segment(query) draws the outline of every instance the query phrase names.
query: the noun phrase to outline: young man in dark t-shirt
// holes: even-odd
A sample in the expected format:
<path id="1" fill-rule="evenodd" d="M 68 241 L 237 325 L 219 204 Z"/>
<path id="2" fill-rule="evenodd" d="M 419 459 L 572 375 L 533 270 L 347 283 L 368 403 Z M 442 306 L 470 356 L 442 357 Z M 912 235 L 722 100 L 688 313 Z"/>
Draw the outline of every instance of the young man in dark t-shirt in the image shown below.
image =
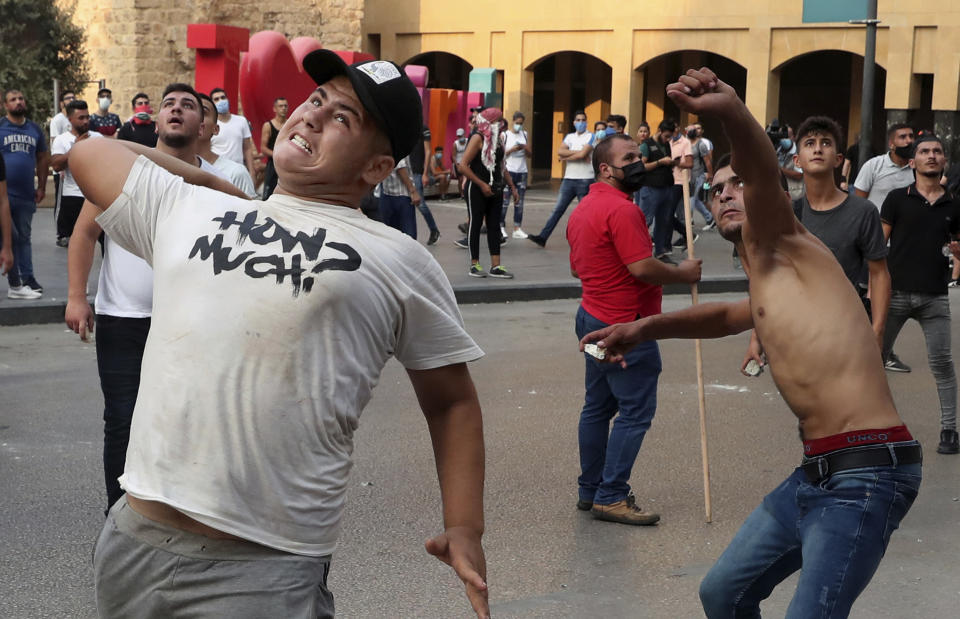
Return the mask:
<path id="1" fill-rule="evenodd" d="M 135 95 L 132 99 L 133 116 L 123 124 L 117 134 L 118 139 L 135 142 L 151 148 L 156 147 L 158 140 L 157 127 L 152 118 L 153 110 L 150 105 L 149 96 L 141 92 Z"/>
<path id="2" fill-rule="evenodd" d="M 833 173 L 845 160 L 838 147 L 842 142 L 842 131 L 838 123 L 828 117 L 814 116 L 801 123 L 796 134 L 797 155 L 794 162 L 803 172 L 805 196 L 793 201 L 794 213 L 808 231 L 820 240 L 832 253 L 865 305 L 878 345 L 882 346 L 884 329 L 887 318 L 891 285 L 886 259 L 888 250 L 877 208 L 866 199 L 850 195 L 838 188 Z M 762 347 L 754 332 L 742 369 L 751 359 L 763 366 Z M 870 294 L 867 299 L 868 281 Z"/>
<path id="3" fill-rule="evenodd" d="M 108 112 L 112 102 L 112 93 L 110 89 L 103 88 L 98 91 L 98 97 L 97 101 L 98 105 L 97 111 L 90 114 L 90 131 L 97 131 L 106 137 L 117 138 L 117 132 L 121 128 L 122 124 L 121 120 L 117 114 Z"/>
<path id="4" fill-rule="evenodd" d="M 955 240 L 960 229 L 960 203 L 940 182 L 945 164 L 944 150 L 939 138 L 929 134 L 920 138 L 910 165 L 916 172 L 916 181 L 908 187 L 891 191 L 883 202 L 881 216 L 884 235 L 890 242 L 890 271 L 893 289 L 883 348 L 884 358 L 888 356 L 903 325 L 909 317 L 919 322 L 925 337 L 929 364 L 937 385 L 941 412 L 941 431 L 938 453 L 953 454 L 960 452 L 956 423 L 957 381 L 951 351 L 950 309 L 947 284 L 949 275 L 946 248 L 960 258 L 960 245 Z"/>

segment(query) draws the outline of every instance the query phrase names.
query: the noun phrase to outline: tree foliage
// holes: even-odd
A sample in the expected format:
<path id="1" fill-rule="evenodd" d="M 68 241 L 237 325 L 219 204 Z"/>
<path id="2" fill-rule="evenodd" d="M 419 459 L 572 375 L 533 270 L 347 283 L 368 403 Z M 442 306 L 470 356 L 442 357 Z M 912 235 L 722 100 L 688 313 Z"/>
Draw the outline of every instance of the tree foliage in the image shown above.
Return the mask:
<path id="1" fill-rule="evenodd" d="M 51 0 L 0 0 L 0 91 L 15 88 L 23 92 L 27 100 L 28 114 L 34 121 L 42 124 L 57 111 L 53 105 L 53 79 L 60 79 L 60 89 L 81 91 L 89 77 L 85 47 L 85 32 L 73 22 L 74 5 L 60 7 Z"/>

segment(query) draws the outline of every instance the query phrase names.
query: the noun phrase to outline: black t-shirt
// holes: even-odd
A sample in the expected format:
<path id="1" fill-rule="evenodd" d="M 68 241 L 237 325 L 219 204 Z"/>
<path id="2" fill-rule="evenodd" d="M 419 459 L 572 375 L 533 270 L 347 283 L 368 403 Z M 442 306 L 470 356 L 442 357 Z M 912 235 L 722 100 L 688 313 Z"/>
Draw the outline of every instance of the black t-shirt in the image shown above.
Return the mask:
<path id="1" fill-rule="evenodd" d="M 644 179 L 644 185 L 652 187 L 670 187 L 674 185 L 673 169 L 669 166 L 660 166 L 646 172 Z M 647 162 L 653 162 L 671 156 L 671 150 L 669 144 L 662 144 L 654 138 L 649 138 L 643 143 L 646 148 L 641 151 L 647 153 Z"/>
<path id="2" fill-rule="evenodd" d="M 890 252 L 888 262 L 892 283 L 892 289 L 897 291 L 933 294 L 946 294 L 949 279 L 948 260 L 943 253 L 943 247 L 960 229 L 960 202 L 947 190 L 932 206 L 917 190 L 913 183 L 910 187 L 895 189 L 889 193 L 883 203 L 880 214 L 882 221 L 892 227 L 890 238 Z"/>
<path id="3" fill-rule="evenodd" d="M 411 173 L 420 176 L 424 173 L 425 165 L 425 157 L 424 146 L 425 142 L 429 142 L 431 138 L 431 134 L 429 129 L 425 127 L 422 132 L 421 137 L 418 141 L 409 155 L 409 165 Z"/>
<path id="4" fill-rule="evenodd" d="M 856 288 L 861 284 L 865 284 L 866 261 L 884 259 L 888 254 L 887 244 L 884 238 L 879 214 L 875 206 L 864 198 L 850 196 L 838 206 L 825 212 L 812 209 L 806 197 L 794 201 L 794 211 L 808 231 L 822 241 L 833 253 L 847 277 Z"/>
<path id="5" fill-rule="evenodd" d="M 489 184 L 495 192 L 502 191 L 504 186 L 503 169 L 504 147 L 502 142 L 499 142 L 495 154 L 495 159 L 494 168 L 492 172 L 492 183 L 491 180 L 491 171 L 484 166 L 482 160 L 482 152 L 478 151 L 471 161 L 469 167 L 479 179 Z M 471 134 L 471 140 L 474 135 L 480 136 L 481 140 L 483 136 L 475 131 Z"/>
<path id="6" fill-rule="evenodd" d="M 137 143 L 152 148 L 156 147 L 158 136 L 156 132 L 156 125 L 153 121 L 147 124 L 138 124 L 128 120 L 120 129 L 117 135 L 118 139 Z"/>

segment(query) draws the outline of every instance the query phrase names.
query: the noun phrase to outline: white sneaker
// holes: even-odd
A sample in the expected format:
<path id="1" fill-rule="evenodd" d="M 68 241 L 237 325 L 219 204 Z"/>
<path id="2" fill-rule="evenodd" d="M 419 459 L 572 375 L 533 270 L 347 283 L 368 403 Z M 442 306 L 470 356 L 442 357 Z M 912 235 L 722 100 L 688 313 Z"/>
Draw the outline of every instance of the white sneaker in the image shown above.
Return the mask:
<path id="1" fill-rule="evenodd" d="M 500 227 L 501 233 L 501 238 L 505 238 L 507 237 L 507 233 L 505 227 L 503 226 Z"/>
<path id="2" fill-rule="evenodd" d="M 37 299 L 42 298 L 42 293 L 35 291 L 26 285 L 22 285 L 17 287 L 10 287 L 8 291 L 8 298 L 15 299 Z"/>
<path id="3" fill-rule="evenodd" d="M 529 235 L 522 230 L 522 229 L 518 227 L 513 230 L 512 237 L 515 239 L 526 239 Z"/>

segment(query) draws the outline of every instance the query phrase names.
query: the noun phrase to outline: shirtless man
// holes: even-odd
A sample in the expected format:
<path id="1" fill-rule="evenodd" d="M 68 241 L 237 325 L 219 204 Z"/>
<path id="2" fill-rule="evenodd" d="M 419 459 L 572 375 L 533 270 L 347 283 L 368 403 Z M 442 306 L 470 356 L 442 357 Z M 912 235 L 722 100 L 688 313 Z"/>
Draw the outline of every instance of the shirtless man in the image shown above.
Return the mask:
<path id="1" fill-rule="evenodd" d="M 780 187 L 778 165 L 770 140 L 731 87 L 706 68 L 688 72 L 667 88 L 667 94 L 682 109 L 721 120 L 734 150 L 732 162 L 717 169 L 708 199 L 721 235 L 735 244 L 750 280 L 750 299 L 735 303 L 709 303 L 605 328 L 583 337 L 581 346 L 594 341 L 607 350 L 607 361 L 623 364 L 623 354 L 639 342 L 667 338 L 717 338 L 755 328 L 765 348 L 775 383 L 798 420 L 805 451 L 803 462 L 750 516 L 701 584 L 700 595 L 707 617 L 759 616 L 759 604 L 791 573 L 803 569 L 786 617 L 845 617 L 875 571 L 892 533 L 915 499 L 921 478 L 921 451 L 899 418 L 887 384 L 877 341 L 856 294 L 830 250 L 797 222 L 786 192 Z"/>

